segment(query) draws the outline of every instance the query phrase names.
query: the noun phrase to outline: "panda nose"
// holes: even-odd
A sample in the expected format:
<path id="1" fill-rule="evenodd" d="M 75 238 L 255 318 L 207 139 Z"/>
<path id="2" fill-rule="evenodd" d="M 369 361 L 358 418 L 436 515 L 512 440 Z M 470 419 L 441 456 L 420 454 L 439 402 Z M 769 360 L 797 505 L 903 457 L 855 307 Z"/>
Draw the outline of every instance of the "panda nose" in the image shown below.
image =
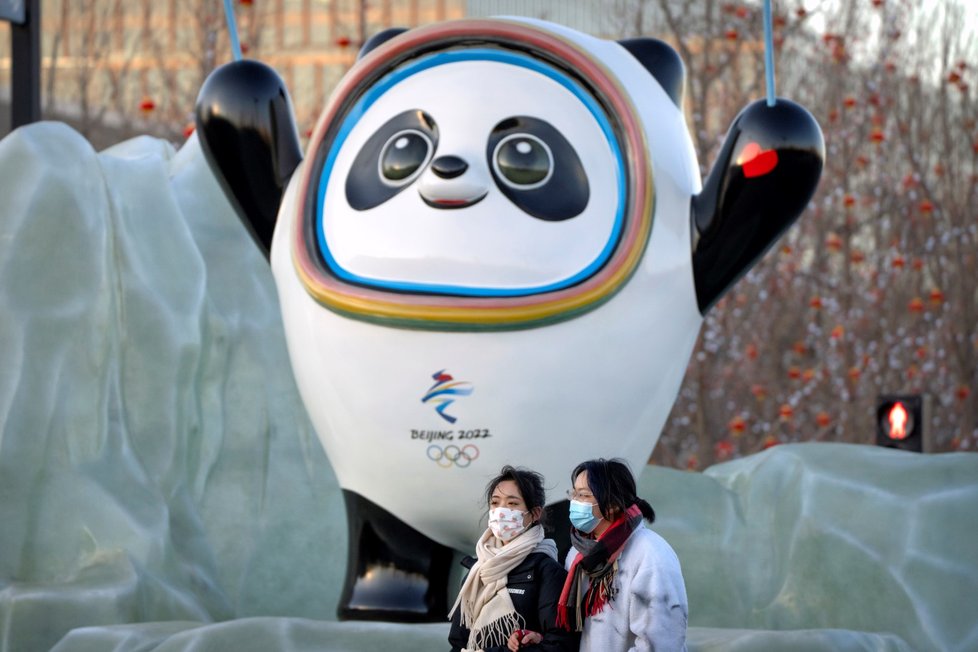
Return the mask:
<path id="1" fill-rule="evenodd" d="M 468 169 L 468 165 L 462 158 L 452 155 L 440 156 L 432 162 L 431 168 L 436 175 L 443 179 L 451 179 L 462 175 Z"/>

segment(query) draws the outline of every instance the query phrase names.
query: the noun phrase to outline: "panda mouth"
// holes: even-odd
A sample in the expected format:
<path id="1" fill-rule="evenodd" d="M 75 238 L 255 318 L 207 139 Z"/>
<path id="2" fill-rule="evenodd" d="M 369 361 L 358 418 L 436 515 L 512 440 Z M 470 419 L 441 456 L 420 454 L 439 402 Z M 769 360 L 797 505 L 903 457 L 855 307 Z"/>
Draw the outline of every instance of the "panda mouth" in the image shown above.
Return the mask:
<path id="1" fill-rule="evenodd" d="M 439 209 L 458 209 L 467 207 L 476 204 L 482 200 L 487 196 L 488 192 L 485 192 L 473 198 L 464 199 L 448 198 L 433 199 L 426 197 L 423 193 L 419 193 L 426 204 L 431 207 Z"/>

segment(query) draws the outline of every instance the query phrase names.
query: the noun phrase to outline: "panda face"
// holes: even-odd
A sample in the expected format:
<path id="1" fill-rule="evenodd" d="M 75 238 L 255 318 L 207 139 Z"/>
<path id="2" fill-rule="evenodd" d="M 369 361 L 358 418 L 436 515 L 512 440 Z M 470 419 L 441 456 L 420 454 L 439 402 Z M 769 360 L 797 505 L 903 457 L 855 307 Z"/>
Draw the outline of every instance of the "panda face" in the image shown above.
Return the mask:
<path id="1" fill-rule="evenodd" d="M 526 55 L 492 50 L 473 49 L 435 53 L 395 70 L 370 88 L 348 113 L 335 138 L 323 142 L 322 167 L 316 186 L 314 225 L 319 251 L 332 273 L 348 282 L 387 291 L 481 297 L 527 296 L 572 286 L 591 276 L 606 263 L 621 235 L 625 203 L 623 157 L 613 130 L 598 102 L 569 76 Z"/>
<path id="2" fill-rule="evenodd" d="M 537 219 L 556 222 L 573 218 L 582 213 L 587 206 L 590 192 L 587 175 L 575 150 L 563 135 L 547 121 L 530 116 L 513 116 L 495 125 L 488 135 L 484 161 L 469 162 L 456 155 L 433 156 L 438 144 L 437 122 L 427 113 L 418 109 L 398 114 L 371 136 L 356 157 L 346 183 L 346 199 L 354 210 L 366 211 L 380 206 L 418 180 L 417 191 L 424 203 L 434 209 L 462 209 L 482 201 L 488 194 L 492 184 L 517 208 Z"/>

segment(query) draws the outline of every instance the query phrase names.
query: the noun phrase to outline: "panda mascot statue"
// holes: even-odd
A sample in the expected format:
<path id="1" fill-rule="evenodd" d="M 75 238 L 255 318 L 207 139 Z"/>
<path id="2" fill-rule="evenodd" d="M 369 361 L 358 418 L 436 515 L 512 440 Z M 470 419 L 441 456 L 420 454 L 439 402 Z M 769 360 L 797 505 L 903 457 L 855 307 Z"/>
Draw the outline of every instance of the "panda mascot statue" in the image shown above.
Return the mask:
<path id="1" fill-rule="evenodd" d="M 622 457 L 638 470 L 646 464 L 677 394 L 704 314 L 802 212 L 815 190 L 825 158 L 820 127 L 805 109 L 785 99 L 755 102 L 738 115 L 704 184 L 682 111 L 685 72 L 673 48 L 656 39 L 603 40 L 540 20 L 507 18 L 460 20 L 377 34 L 364 45 L 356 63 L 336 87 L 302 156 L 288 94 L 278 74 L 257 61 L 237 60 L 215 70 L 200 91 L 196 109 L 197 130 L 209 164 L 257 245 L 267 252 L 278 290 L 288 349 L 298 389 L 343 491 L 349 526 L 348 567 L 337 613 L 341 619 L 444 621 L 453 549 L 470 551 L 483 528 L 481 495 L 486 482 L 506 463 L 541 471 L 550 486 L 564 487 L 575 463 L 594 457 Z M 555 518 L 567 503 L 553 501 Z"/>

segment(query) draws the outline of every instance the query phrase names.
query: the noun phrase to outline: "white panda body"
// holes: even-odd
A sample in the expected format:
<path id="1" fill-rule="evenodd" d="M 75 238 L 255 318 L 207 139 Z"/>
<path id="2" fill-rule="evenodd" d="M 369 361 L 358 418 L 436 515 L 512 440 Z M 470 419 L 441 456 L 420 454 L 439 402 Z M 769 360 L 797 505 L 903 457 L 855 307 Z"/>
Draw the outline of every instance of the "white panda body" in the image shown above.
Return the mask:
<path id="1" fill-rule="evenodd" d="M 334 264 L 358 283 L 375 286 L 368 296 L 394 297 L 434 288 L 438 309 L 453 309 L 456 294 L 505 305 L 512 296 L 521 301 L 541 288 L 572 295 L 605 260 L 596 265 L 616 227 L 612 214 L 628 190 L 615 175 L 614 156 L 602 150 L 601 130 L 577 124 L 588 120 L 585 110 L 562 97 L 562 88 L 541 89 L 532 72 L 518 71 L 510 92 L 514 114 L 544 117 L 559 130 L 596 143 L 594 149 L 577 154 L 593 190 L 584 209 L 571 218 L 548 222 L 525 215 L 490 182 L 485 198 L 461 209 L 443 210 L 417 200 L 425 170 L 381 206 L 355 211 L 343 198 L 343 173 L 357 161 L 353 146 L 361 144 L 412 96 L 394 84 L 361 113 L 331 160 L 336 176 L 310 180 L 311 155 L 297 170 L 284 197 L 271 252 L 291 360 L 301 395 L 342 487 L 375 502 L 433 540 L 458 549 L 468 550 L 484 528 L 482 489 L 504 464 L 527 466 L 545 475 L 551 503 L 561 499 L 574 464 L 595 457 L 622 457 L 637 469 L 646 463 L 677 393 L 701 323 L 691 268 L 690 197 L 700 189 L 697 166 L 681 112 L 643 67 L 621 46 L 541 22 L 526 21 L 530 28 L 556 37 L 589 54 L 622 87 L 633 107 L 649 159 L 655 194 L 651 227 L 622 283 L 586 309 L 551 321 L 500 328 L 428 328 L 350 317 L 311 293 L 295 251 L 305 193 L 316 187 L 324 207 L 319 238 L 335 243 Z M 465 91 L 434 75 L 422 87 L 447 89 L 426 106 L 438 128 L 437 150 L 426 159 L 447 153 L 484 166 L 487 178 L 493 175 L 484 136 L 505 113 L 493 75 L 509 63 L 474 61 L 418 71 L 462 79 L 491 93 L 468 104 L 451 96 Z M 473 118 L 471 106 L 486 105 L 486 114 Z M 538 104 L 542 97 L 564 105 Z"/>

